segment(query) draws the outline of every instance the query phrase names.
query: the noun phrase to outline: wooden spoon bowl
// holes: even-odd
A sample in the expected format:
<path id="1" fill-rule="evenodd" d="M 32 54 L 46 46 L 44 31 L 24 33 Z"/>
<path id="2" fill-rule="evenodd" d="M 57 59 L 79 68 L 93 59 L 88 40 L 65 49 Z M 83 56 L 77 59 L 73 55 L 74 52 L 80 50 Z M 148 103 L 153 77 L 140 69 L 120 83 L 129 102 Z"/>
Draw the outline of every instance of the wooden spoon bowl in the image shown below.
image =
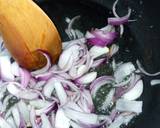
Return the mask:
<path id="1" fill-rule="evenodd" d="M 38 69 L 42 67 L 46 64 L 46 58 L 37 50 L 41 50 L 49 54 L 53 63 L 55 63 L 59 56 L 61 52 L 62 46 L 60 37 L 56 28 L 52 22 L 46 14 L 31 0 L 0 0 L 0 29 L 2 36 L 4 40 L 5 47 L 7 48 L 14 59 L 23 67 L 29 70 L 33 70 Z"/>

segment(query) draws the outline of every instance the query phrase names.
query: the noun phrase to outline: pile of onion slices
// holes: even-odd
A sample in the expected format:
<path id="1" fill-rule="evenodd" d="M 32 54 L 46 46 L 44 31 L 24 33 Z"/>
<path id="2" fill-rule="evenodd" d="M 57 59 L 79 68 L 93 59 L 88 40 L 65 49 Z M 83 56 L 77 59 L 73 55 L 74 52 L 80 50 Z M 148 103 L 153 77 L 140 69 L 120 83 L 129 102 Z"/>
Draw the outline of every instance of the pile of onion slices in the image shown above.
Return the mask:
<path id="1" fill-rule="evenodd" d="M 49 56 L 45 53 L 41 53 L 47 58 L 47 65 L 41 69 L 31 72 L 19 66 L 11 57 L 4 45 L 1 42 L 0 55 L 0 77 L 1 75 L 0 84 L 0 128 L 24 128 L 28 127 L 39 128 L 97 128 L 101 127 L 104 128 L 118 128 L 123 124 L 128 124 L 132 118 L 138 115 L 142 112 L 142 108 L 143 102 L 137 100 L 141 95 L 143 91 L 143 82 L 138 74 L 135 73 L 136 69 L 132 62 L 120 63 L 112 62 L 113 75 L 104 75 L 102 76 L 98 75 L 96 69 L 102 65 L 107 65 L 110 60 L 114 60 L 114 55 L 119 51 L 119 46 L 115 44 L 115 40 L 119 35 L 116 30 L 116 26 L 123 26 L 123 24 L 128 22 L 131 11 L 129 8 L 127 16 L 121 17 L 117 16 L 112 18 L 108 18 L 108 25 L 101 29 L 96 29 L 86 33 L 84 37 L 77 39 L 66 42 L 63 43 L 63 51 L 57 64 L 52 65 Z M 111 109 L 108 114 L 100 114 L 96 112 L 94 101 L 95 98 L 102 98 L 97 96 L 97 93 L 100 88 L 105 86 L 111 88 L 106 95 L 102 104 L 99 109 L 104 110 L 111 107 Z M 90 47 L 87 47 L 89 43 Z"/>

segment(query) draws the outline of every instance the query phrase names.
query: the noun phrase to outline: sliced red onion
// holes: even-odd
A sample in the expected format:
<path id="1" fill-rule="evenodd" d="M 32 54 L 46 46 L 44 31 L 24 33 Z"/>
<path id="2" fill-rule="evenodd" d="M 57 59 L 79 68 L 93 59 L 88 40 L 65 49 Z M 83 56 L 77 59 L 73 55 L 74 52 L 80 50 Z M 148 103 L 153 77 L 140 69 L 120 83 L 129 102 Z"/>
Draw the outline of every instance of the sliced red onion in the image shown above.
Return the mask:
<path id="1" fill-rule="evenodd" d="M 100 122 L 103 121 L 104 121 L 110 124 L 112 122 L 112 118 L 111 120 L 110 116 L 106 115 L 98 115 L 99 117 Z"/>
<path id="2" fill-rule="evenodd" d="M 52 65 L 50 69 L 48 70 L 51 71 L 55 71 L 59 70 L 59 69 L 58 65 Z"/>
<path id="3" fill-rule="evenodd" d="M 7 95 L 3 100 L 3 106 L 1 107 L 2 109 L 2 111 L 6 111 L 8 104 L 9 106 L 9 100 L 13 97 L 11 95 Z"/>
<path id="4" fill-rule="evenodd" d="M 118 2 L 120 1 L 118 0 L 116 0 L 113 4 L 112 10 L 115 17 L 119 17 L 119 16 L 116 11 L 116 7 Z"/>
<path id="5" fill-rule="evenodd" d="M 14 76 L 11 72 L 11 66 L 10 57 L 8 56 L 0 56 L 0 68 L 1 76 L 2 80 L 7 81 L 13 81 L 14 80 Z"/>
<path id="6" fill-rule="evenodd" d="M 68 92 L 68 91 L 66 92 L 70 94 L 67 94 L 70 96 L 70 100 L 74 102 L 78 102 L 80 98 L 81 97 L 79 92 L 73 92 L 75 93 L 71 92 Z"/>
<path id="7" fill-rule="evenodd" d="M 45 95 L 47 98 L 51 98 L 51 95 L 54 89 L 54 84 L 55 80 L 54 79 L 50 79 L 44 87 L 43 90 L 44 97 Z"/>
<path id="8" fill-rule="evenodd" d="M 119 25 L 117 26 L 127 23 L 131 14 L 131 10 L 129 7 L 128 12 L 129 13 L 125 16 L 121 17 L 114 17 L 108 18 L 108 24 L 113 25 Z"/>
<path id="9" fill-rule="evenodd" d="M 115 32 L 105 32 L 101 30 L 96 30 L 91 33 L 96 37 L 92 38 L 88 38 L 86 37 L 88 41 L 88 43 L 92 44 L 93 45 L 104 47 L 107 45 L 111 44 L 111 42 L 112 44 L 114 40 L 117 36 L 117 33 Z"/>
<path id="10" fill-rule="evenodd" d="M 70 120 L 65 114 L 63 110 L 64 109 L 59 108 L 56 114 L 55 123 L 55 128 L 70 128 Z"/>
<path id="11" fill-rule="evenodd" d="M 71 30 L 66 29 L 65 31 L 69 38 L 74 40 L 74 38 L 75 40 L 77 36 L 75 30 L 73 29 L 69 29 Z"/>
<path id="12" fill-rule="evenodd" d="M 75 30 L 75 34 L 79 40 L 79 38 L 83 38 L 84 36 L 84 35 L 80 30 L 76 29 Z"/>
<path id="13" fill-rule="evenodd" d="M 87 70 L 88 72 L 91 67 L 93 63 L 93 59 L 90 55 L 88 51 L 87 53 L 86 56 L 87 54 L 86 59 L 86 64 L 85 65 L 87 66 Z"/>
<path id="14" fill-rule="evenodd" d="M 83 74 L 87 72 L 88 68 L 87 65 L 82 65 L 78 67 L 77 72 L 77 77 L 79 77 L 83 75 Z"/>
<path id="15" fill-rule="evenodd" d="M 19 127 L 22 128 L 26 128 L 27 126 L 25 121 L 21 115 L 21 112 L 20 114 L 20 119 L 21 119 Z"/>
<path id="16" fill-rule="evenodd" d="M 22 115 L 23 118 L 28 125 L 30 121 L 29 118 L 29 110 L 26 104 L 22 99 L 17 105 L 18 105 L 19 110 Z"/>
<path id="17" fill-rule="evenodd" d="M 120 36 L 121 38 L 124 32 L 124 26 L 122 25 L 120 25 Z"/>
<path id="18" fill-rule="evenodd" d="M 84 36 L 84 35 L 80 30 L 76 29 L 69 29 L 71 30 L 66 29 L 65 31 L 69 38 L 74 40 L 77 39 L 85 37 Z"/>
<path id="19" fill-rule="evenodd" d="M 115 118 L 116 116 L 117 118 L 118 112 L 115 108 L 115 106 L 111 111 L 109 117 L 109 118 L 111 121 L 112 122 Z"/>
<path id="20" fill-rule="evenodd" d="M 2 99 L 4 96 L 7 88 L 6 87 L 6 82 L 3 86 L 3 84 L 1 84 L 0 89 L 0 101 L 2 101 Z"/>
<path id="21" fill-rule="evenodd" d="M 142 112 L 142 108 L 143 102 L 141 101 L 131 101 L 123 99 L 118 99 L 116 103 L 116 109 L 121 112 L 126 112 L 126 111 L 130 112 L 134 112 L 134 113 L 138 114 Z"/>
<path id="22" fill-rule="evenodd" d="M 53 73 L 52 72 L 48 72 L 46 73 L 40 74 L 35 76 L 35 78 L 39 81 L 46 81 L 50 79 L 52 76 L 53 78 Z"/>
<path id="23" fill-rule="evenodd" d="M 97 76 L 97 72 L 91 72 L 87 74 L 85 74 L 85 75 L 81 77 L 76 80 L 76 83 L 81 84 L 88 84 L 95 80 Z"/>
<path id="24" fill-rule="evenodd" d="M 0 127 L 3 128 L 12 128 L 10 124 L 4 119 L 1 117 L 0 118 Z"/>
<path id="25" fill-rule="evenodd" d="M 13 62 L 11 65 L 11 71 L 14 76 L 20 76 L 19 68 L 20 68 L 17 62 Z"/>
<path id="26" fill-rule="evenodd" d="M 91 32 L 95 37 L 100 37 L 106 39 L 107 37 L 108 35 L 109 37 L 108 33 L 114 33 L 115 31 L 113 30 L 116 30 L 112 27 L 108 27 L 108 28 L 101 30 L 103 29 L 95 29 L 95 30 Z"/>
<path id="27" fill-rule="evenodd" d="M 77 21 L 80 17 L 80 15 L 77 16 L 73 17 L 75 18 L 72 18 L 68 26 L 69 31 L 71 28 L 72 30 L 73 23 L 74 23 L 76 19 Z"/>
<path id="28" fill-rule="evenodd" d="M 43 90 L 42 89 L 47 82 L 45 81 L 40 81 L 36 83 L 35 82 L 34 86 L 35 87 L 31 86 L 32 87 L 35 89 L 39 90 Z"/>
<path id="29" fill-rule="evenodd" d="M 89 51 L 91 57 L 93 57 L 93 59 L 97 58 L 103 55 L 107 55 L 107 54 L 109 51 L 108 47 L 107 47 L 93 46 L 92 47 Z"/>
<path id="30" fill-rule="evenodd" d="M 126 63 L 125 63 L 119 66 L 114 73 L 114 76 L 117 83 L 122 82 L 122 80 L 125 80 L 123 79 L 132 73 L 132 72 L 136 70 L 134 65 L 130 62 Z"/>
<path id="31" fill-rule="evenodd" d="M 109 76 L 102 76 L 98 78 L 94 81 L 92 83 L 90 86 L 91 94 L 93 98 L 95 98 L 97 90 L 102 86 L 106 84 L 108 84 L 113 83 L 114 79 L 113 77 Z"/>
<path id="32" fill-rule="evenodd" d="M 87 39 L 94 38 L 96 37 L 91 33 L 92 32 L 87 31 L 85 36 Z"/>
<path id="33" fill-rule="evenodd" d="M 73 44 L 72 45 L 74 44 L 81 43 L 81 44 L 86 43 L 86 39 L 85 38 L 81 38 L 79 39 L 73 40 L 65 42 L 62 43 L 62 45 L 63 49 L 67 49 L 69 45 Z"/>
<path id="34" fill-rule="evenodd" d="M 136 61 L 138 67 L 141 72 L 142 73 L 148 76 L 156 76 L 160 75 L 160 72 L 154 73 L 153 74 L 149 73 L 146 71 L 144 69 L 141 64 L 139 60 Z"/>
<path id="35" fill-rule="evenodd" d="M 73 56 L 74 52 L 74 49 L 77 53 L 77 51 L 79 47 L 80 46 L 71 46 L 73 47 L 68 48 L 70 49 L 64 50 L 60 56 L 58 63 L 58 67 L 59 65 L 60 69 L 65 70 L 66 69 L 70 69 L 72 67 L 74 60 Z"/>
<path id="36" fill-rule="evenodd" d="M 125 62 L 121 61 L 117 63 L 116 62 L 114 58 L 113 57 L 112 65 L 114 73 L 116 69 L 124 63 Z"/>
<path id="37" fill-rule="evenodd" d="M 69 71 L 69 75 L 74 79 L 77 75 L 77 67 L 73 66 L 72 67 Z"/>
<path id="38" fill-rule="evenodd" d="M 115 27 L 111 25 L 108 25 L 100 29 L 101 30 L 105 32 L 115 32 Z"/>
<path id="39" fill-rule="evenodd" d="M 18 97 L 22 99 L 31 100 L 37 99 L 39 96 L 39 94 L 35 91 L 32 90 L 30 91 L 31 90 L 27 91 L 20 92 Z"/>
<path id="40" fill-rule="evenodd" d="M 35 89 L 31 89 L 28 91 L 33 92 L 34 92 L 38 94 L 40 96 L 37 98 L 42 98 L 40 99 L 45 100 L 45 98 L 41 91 Z M 32 100 L 34 100 L 33 98 Z"/>
<path id="41" fill-rule="evenodd" d="M 72 40 L 73 33 L 72 35 L 72 33 L 73 29 L 69 31 L 68 29 L 65 29 L 65 33 L 66 33 L 70 40 Z M 74 38 L 73 37 L 73 39 L 74 39 Z"/>
<path id="42" fill-rule="evenodd" d="M 81 122 L 85 124 L 97 124 L 98 122 L 98 116 L 96 114 L 88 113 L 84 113 L 77 111 L 73 109 L 65 108 L 63 108 L 65 115 L 70 119 L 78 123 Z"/>
<path id="43" fill-rule="evenodd" d="M 21 68 L 20 69 L 21 83 L 21 84 L 25 89 L 27 87 L 31 78 L 31 74 L 29 73 L 30 72 L 25 69 Z"/>
<path id="44" fill-rule="evenodd" d="M 139 80 L 134 87 L 122 96 L 122 98 L 129 100 L 135 100 L 140 97 L 143 91 L 143 81 L 141 80 Z"/>
<path id="45" fill-rule="evenodd" d="M 107 60 L 106 58 L 102 58 L 102 59 L 95 60 L 92 65 L 91 68 L 95 68 L 100 66 L 102 64 Z"/>
<path id="46" fill-rule="evenodd" d="M 115 87 L 119 87 L 126 86 L 133 80 L 135 76 L 133 72 L 132 74 L 128 76 L 127 80 L 123 80 L 122 82 L 114 84 L 113 86 Z"/>
<path id="47" fill-rule="evenodd" d="M 52 126 L 55 127 L 55 119 L 56 113 L 55 115 L 54 110 L 51 114 L 50 121 Z M 57 109 L 57 111 L 58 111 L 58 110 Z"/>
<path id="48" fill-rule="evenodd" d="M 7 85 L 7 89 L 9 92 L 10 93 L 15 96 L 19 98 L 31 100 L 36 99 L 39 97 L 39 94 L 31 90 L 25 90 L 21 88 L 20 89 L 17 85 L 19 84 L 14 83 L 10 83 Z"/>
<path id="49" fill-rule="evenodd" d="M 20 85 L 17 85 L 20 83 L 9 83 L 7 86 L 7 90 L 13 95 L 19 96 L 19 92 L 23 91 L 25 89 L 20 88 Z"/>
<path id="50" fill-rule="evenodd" d="M 74 45 L 72 46 L 68 49 L 72 51 L 72 56 L 74 61 L 78 61 L 79 59 L 80 50 L 82 49 L 81 46 L 77 45 Z"/>
<path id="51" fill-rule="evenodd" d="M 135 86 L 140 79 L 141 77 L 138 75 L 133 74 L 131 77 L 131 79 L 129 83 L 125 86 L 123 86 L 116 88 L 116 90 L 115 97 L 118 98 L 122 96 L 126 93 L 128 92 L 135 87 Z M 133 77 L 132 78 L 132 76 L 133 76 Z"/>
<path id="52" fill-rule="evenodd" d="M 116 0 L 113 5 L 112 10 L 115 17 L 119 18 L 119 16 L 116 11 L 116 7 L 119 0 Z M 124 32 L 124 26 L 122 25 L 120 25 L 120 36 L 122 36 Z"/>
<path id="53" fill-rule="evenodd" d="M 79 101 L 78 104 L 81 108 L 83 110 L 85 110 L 83 111 L 89 113 L 93 112 L 94 108 L 94 106 L 92 98 L 90 92 L 88 90 L 84 90 L 81 92 L 81 96 Z"/>
<path id="54" fill-rule="evenodd" d="M 41 128 L 53 128 L 49 120 L 48 121 L 48 116 L 47 118 L 46 114 L 43 113 L 41 116 L 42 123 Z"/>
<path id="55" fill-rule="evenodd" d="M 34 88 L 37 83 L 37 80 L 34 78 L 32 76 L 29 82 L 29 88 Z"/>
<path id="56" fill-rule="evenodd" d="M 73 65 L 73 57 L 71 55 L 71 59 L 70 57 L 68 64 L 67 62 L 67 65 L 65 65 L 64 69 L 57 68 L 59 69 L 56 70 L 52 70 L 50 71 L 54 74 L 59 74 L 66 73 L 69 69 L 70 71 L 70 69 Z"/>
<path id="57" fill-rule="evenodd" d="M 54 81 L 54 87 L 56 91 L 57 96 L 60 101 L 61 106 L 62 105 L 66 103 L 67 101 L 67 95 L 62 85 L 59 81 L 55 80 Z"/>
<path id="58" fill-rule="evenodd" d="M 61 78 L 57 76 L 56 77 L 60 83 L 61 82 L 63 84 L 67 84 L 71 89 L 75 91 L 79 91 L 78 87 L 72 82 Z"/>
<path id="59" fill-rule="evenodd" d="M 8 123 L 12 128 L 16 128 L 16 125 L 14 120 L 12 116 L 11 116 L 6 119 L 6 123 L 7 121 Z"/>
<path id="60" fill-rule="evenodd" d="M 67 73 L 59 73 L 58 75 L 63 78 L 67 80 L 70 80 L 71 78 L 71 76 Z"/>
<path id="61" fill-rule="evenodd" d="M 95 38 L 97 37 L 93 38 L 88 39 L 88 41 L 90 44 L 99 46 L 103 47 L 113 42 L 113 38 L 115 38 L 115 34 L 113 33 L 107 36 L 109 36 L 109 39 L 104 40 L 100 38 Z"/>
<path id="62" fill-rule="evenodd" d="M 36 122 L 36 115 L 35 110 L 32 106 L 31 108 L 30 113 L 30 121 L 33 128 L 39 128 L 38 124 Z"/>
<path id="63" fill-rule="evenodd" d="M 92 108 L 87 105 L 87 101 L 86 101 L 81 98 L 81 101 L 78 101 L 77 104 L 82 108 L 84 112 L 89 113 L 91 113 L 92 110 L 90 109 Z"/>
<path id="64" fill-rule="evenodd" d="M 53 78 L 54 79 L 50 79 L 49 81 L 45 86 L 43 90 L 44 95 L 49 98 L 51 98 L 51 95 L 54 89 L 56 90 L 56 93 L 59 99 L 61 104 L 64 104 L 67 100 L 67 96 L 65 91 L 61 83 L 60 82 Z"/>
<path id="65" fill-rule="evenodd" d="M 80 44 L 86 43 L 86 38 L 78 38 L 80 39 L 70 40 L 72 41 L 63 42 L 62 45 L 63 49 L 65 49 L 69 47 L 67 46 L 71 44 L 74 45 L 72 44 L 82 43 Z M 101 30 L 107 32 L 115 32 L 115 28 L 113 26 L 109 25 L 106 26 L 100 29 Z M 94 37 L 90 32 L 86 32 L 86 37 L 89 38 L 94 38 Z"/>
<path id="66" fill-rule="evenodd" d="M 117 53 L 119 49 L 119 46 L 115 44 L 114 44 L 110 47 L 109 54 L 110 58 L 111 57 Z"/>
<path id="67" fill-rule="evenodd" d="M 81 65 L 77 67 L 75 66 L 74 66 L 70 69 L 69 73 L 73 80 L 77 78 L 82 76 L 83 74 L 84 76 L 84 72 L 85 74 L 88 70 L 88 69 L 87 65 Z"/>
<path id="68" fill-rule="evenodd" d="M 67 27 L 66 32 L 70 39 L 76 39 L 76 33 L 74 29 L 72 27 L 75 21 L 80 18 L 79 14 L 78 16 L 76 16 L 70 20 L 72 21 L 69 22 L 68 29 Z"/>
<path id="69" fill-rule="evenodd" d="M 50 113 L 53 109 L 55 105 L 55 101 L 53 102 L 51 103 L 53 104 L 49 104 L 44 107 L 40 109 L 35 109 L 35 111 L 36 115 L 40 115 L 44 113 L 46 114 Z"/>
<path id="70" fill-rule="evenodd" d="M 45 53 L 41 51 L 38 51 L 43 54 L 47 60 L 47 64 L 42 68 L 38 70 L 31 72 L 31 73 L 33 76 L 36 75 L 44 73 L 48 71 L 51 66 L 51 61 L 49 55 L 48 55 Z"/>
<path id="71" fill-rule="evenodd" d="M 11 108 L 7 111 L 6 112 L 4 116 L 4 119 L 10 118 L 8 117 L 12 115 L 12 109 Z M 2 117 L 3 117 L 3 116 L 2 115 Z"/>
<path id="72" fill-rule="evenodd" d="M 12 106 L 12 112 L 13 118 L 17 127 L 23 127 L 21 128 L 26 127 L 24 120 L 23 120 L 18 108 L 16 104 L 13 108 Z"/>
<path id="73" fill-rule="evenodd" d="M 43 107 L 49 106 L 53 103 L 45 100 L 37 99 L 35 100 L 33 100 L 29 101 L 29 104 L 35 108 L 38 109 L 45 108 Z"/>
<path id="74" fill-rule="evenodd" d="M 80 108 L 80 106 L 74 102 L 72 101 L 70 101 L 66 103 L 63 107 L 71 109 L 73 109 L 80 112 L 85 112 L 81 109 L 83 108 Z"/>
<path id="75" fill-rule="evenodd" d="M 151 85 L 152 86 L 160 84 L 160 79 L 155 79 L 150 81 L 152 82 L 150 83 Z"/>

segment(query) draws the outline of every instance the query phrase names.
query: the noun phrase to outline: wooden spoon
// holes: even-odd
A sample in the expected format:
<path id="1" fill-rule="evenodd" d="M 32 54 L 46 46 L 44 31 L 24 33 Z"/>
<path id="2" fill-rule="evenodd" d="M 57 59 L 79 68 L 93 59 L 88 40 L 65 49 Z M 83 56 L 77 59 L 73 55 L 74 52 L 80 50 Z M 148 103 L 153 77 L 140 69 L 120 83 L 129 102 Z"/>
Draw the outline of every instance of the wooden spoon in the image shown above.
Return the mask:
<path id="1" fill-rule="evenodd" d="M 23 67 L 28 69 L 29 70 L 34 70 L 43 67 L 46 63 L 46 59 L 41 52 L 37 50 L 41 50 L 49 54 L 53 63 L 55 63 L 59 56 L 61 52 L 62 46 L 60 37 L 56 28 L 52 22 L 46 14 L 31 0 L 0 0 L 0 31 L 4 40 L 5 47 L 8 49 L 14 59 Z"/>

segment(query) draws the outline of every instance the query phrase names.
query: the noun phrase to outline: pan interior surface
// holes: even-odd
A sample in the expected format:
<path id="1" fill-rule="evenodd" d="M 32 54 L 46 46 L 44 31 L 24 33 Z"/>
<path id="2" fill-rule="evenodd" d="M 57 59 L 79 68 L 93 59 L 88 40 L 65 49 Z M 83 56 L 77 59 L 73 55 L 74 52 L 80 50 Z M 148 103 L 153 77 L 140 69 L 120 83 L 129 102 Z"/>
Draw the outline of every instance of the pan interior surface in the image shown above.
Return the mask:
<path id="1" fill-rule="evenodd" d="M 65 41 L 70 40 L 65 32 L 67 25 L 66 20 L 65 22 L 66 17 L 72 18 L 75 16 L 80 15 L 81 17 L 77 22 L 75 25 L 76 28 L 80 30 L 85 34 L 86 30 L 91 30 L 91 28 L 100 28 L 106 25 L 107 23 L 107 18 L 112 15 L 112 11 L 98 4 L 91 2 L 76 2 L 70 1 L 72 2 L 56 1 L 51 1 L 47 1 L 38 3 L 40 6 L 49 16 L 52 19 L 59 31 L 63 41 Z M 156 106 L 158 101 L 160 103 L 157 97 L 157 93 L 156 89 L 152 88 L 150 85 L 150 78 L 145 76 L 143 78 L 144 84 L 144 88 L 143 95 L 138 99 L 144 101 L 143 110 L 142 114 L 140 115 L 132 121 L 130 123 L 127 127 L 128 128 L 158 128 L 158 124 L 159 124 L 158 120 L 160 109 L 160 104 L 159 107 L 155 107 L 155 104 Z M 137 59 L 143 60 L 141 61 L 148 60 L 148 57 L 150 57 L 150 53 L 147 52 L 145 56 L 144 51 L 144 49 L 141 49 L 144 47 L 139 47 L 138 42 L 138 41 L 133 33 L 131 29 L 133 27 L 129 27 L 126 24 L 125 29 L 124 36 L 116 41 L 119 44 L 120 48 L 119 54 L 116 56 L 116 60 L 123 60 L 124 62 L 131 61 L 132 61 L 134 64 Z M 158 89 L 160 87 L 154 87 Z M 153 107 L 155 109 L 153 112 Z M 154 124 L 151 122 L 155 122 Z M 129 25 L 132 24 L 131 22 Z"/>

